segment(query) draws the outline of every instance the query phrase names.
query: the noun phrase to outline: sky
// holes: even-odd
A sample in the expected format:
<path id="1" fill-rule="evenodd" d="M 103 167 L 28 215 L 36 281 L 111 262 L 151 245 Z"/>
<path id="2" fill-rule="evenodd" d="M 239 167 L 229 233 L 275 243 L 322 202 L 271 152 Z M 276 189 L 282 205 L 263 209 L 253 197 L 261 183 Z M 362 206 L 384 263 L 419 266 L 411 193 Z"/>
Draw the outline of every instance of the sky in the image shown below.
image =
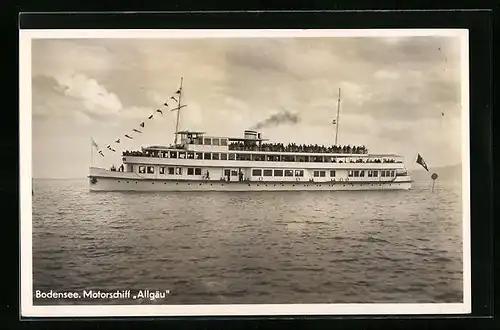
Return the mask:
<path id="1" fill-rule="evenodd" d="M 365 145 L 371 153 L 395 153 L 403 156 L 409 170 L 418 168 L 414 163 L 417 153 L 421 154 L 430 168 L 461 164 L 461 78 L 460 39 L 456 37 L 357 37 L 154 39 L 33 39 L 31 44 L 32 104 L 32 150 L 33 178 L 83 178 L 87 176 L 91 158 L 91 136 L 105 152 L 105 158 L 93 153 L 93 165 L 107 167 L 120 164 L 121 150 L 136 150 L 147 144 L 167 145 L 173 142 L 176 114 L 161 105 L 166 101 L 171 109 L 174 103 L 170 98 L 178 88 L 183 76 L 183 107 L 180 117 L 180 129 L 200 130 L 214 136 L 241 137 L 244 131 L 274 115 L 282 113 L 291 114 L 296 120 L 276 126 L 268 125 L 259 129 L 270 142 L 333 144 L 335 140 L 335 127 L 332 122 L 336 115 L 339 87 L 341 97 L 338 144 Z M 122 143 L 113 145 L 117 153 L 108 152 L 105 146 L 119 138 Z M 125 133 L 134 136 L 132 140 L 124 137 Z M 148 115 L 155 113 L 154 119 L 148 121 Z M 154 111 L 159 108 L 163 109 L 163 115 Z M 141 134 L 133 132 L 133 128 L 142 130 Z M 138 126 L 145 121 L 144 129 Z"/>

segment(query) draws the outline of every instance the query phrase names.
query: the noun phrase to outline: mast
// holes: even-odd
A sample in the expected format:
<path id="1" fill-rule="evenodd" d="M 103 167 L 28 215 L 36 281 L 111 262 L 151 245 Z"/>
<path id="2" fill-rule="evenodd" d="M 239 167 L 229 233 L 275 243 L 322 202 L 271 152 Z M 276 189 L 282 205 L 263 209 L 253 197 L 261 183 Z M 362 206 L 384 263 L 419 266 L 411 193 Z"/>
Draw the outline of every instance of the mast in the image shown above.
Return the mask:
<path id="1" fill-rule="evenodd" d="M 181 104 L 182 93 L 183 77 L 181 77 L 181 81 L 179 91 L 179 97 L 177 110 L 176 127 L 175 132 L 174 145 L 177 145 L 177 141 L 178 135 L 177 133 L 179 128 L 179 123 Z"/>
<path id="2" fill-rule="evenodd" d="M 336 122 L 336 126 L 335 141 L 335 145 L 337 145 L 338 132 L 339 124 L 339 116 L 340 108 L 341 94 L 341 90 L 339 87 L 338 98 L 337 111 Z"/>

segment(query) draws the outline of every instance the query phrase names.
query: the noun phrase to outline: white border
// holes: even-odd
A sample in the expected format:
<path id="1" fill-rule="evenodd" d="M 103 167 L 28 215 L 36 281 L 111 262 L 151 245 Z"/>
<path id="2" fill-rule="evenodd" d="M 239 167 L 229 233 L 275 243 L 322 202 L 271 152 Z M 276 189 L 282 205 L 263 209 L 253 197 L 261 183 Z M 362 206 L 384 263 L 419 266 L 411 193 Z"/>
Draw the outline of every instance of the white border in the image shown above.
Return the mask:
<path id="1" fill-rule="evenodd" d="M 466 314 L 471 312 L 470 227 L 470 205 L 469 130 L 469 83 L 468 30 L 448 29 L 375 29 L 371 30 L 20 30 L 19 84 L 20 118 L 20 151 L 21 255 L 21 317 L 130 316 L 196 316 L 289 315 L 365 315 Z M 304 37 L 356 37 L 385 37 L 438 36 L 459 37 L 461 41 L 462 119 L 463 228 L 463 303 L 451 304 L 283 304 L 237 305 L 111 305 L 33 306 L 32 251 L 32 158 L 31 145 L 32 141 L 31 116 L 31 39 L 80 38 L 143 38 L 249 38 Z"/>

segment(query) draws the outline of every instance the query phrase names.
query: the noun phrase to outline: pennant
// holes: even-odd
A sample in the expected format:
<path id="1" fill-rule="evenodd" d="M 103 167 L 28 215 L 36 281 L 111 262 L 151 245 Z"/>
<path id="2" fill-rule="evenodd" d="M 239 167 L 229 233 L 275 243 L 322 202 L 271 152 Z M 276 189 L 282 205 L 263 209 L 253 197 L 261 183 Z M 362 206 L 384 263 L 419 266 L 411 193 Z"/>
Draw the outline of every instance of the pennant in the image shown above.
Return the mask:
<path id="1" fill-rule="evenodd" d="M 153 115 L 151 115 L 147 118 L 150 119 L 154 118 L 153 117 Z"/>
<path id="2" fill-rule="evenodd" d="M 104 153 L 103 155 L 102 150 L 98 150 L 100 151 L 98 153 L 103 157 L 104 157 Z"/>
<path id="3" fill-rule="evenodd" d="M 424 160 L 420 155 L 419 153 L 417 157 L 416 163 L 420 164 L 422 167 L 428 171 L 429 171 L 427 165 Z"/>
<path id="4" fill-rule="evenodd" d="M 335 126 L 336 122 L 336 119 L 333 119 L 332 121 L 332 125 L 333 123 Z"/>
<path id="5" fill-rule="evenodd" d="M 138 133 L 142 133 L 142 132 L 136 129 L 133 129 L 133 131 Z"/>
<path id="6" fill-rule="evenodd" d="M 172 99 L 177 102 L 178 102 L 176 98 L 172 96 L 171 99 Z"/>
<path id="7" fill-rule="evenodd" d="M 118 139 L 114 142 L 116 143 L 120 143 L 120 139 Z"/>
<path id="8" fill-rule="evenodd" d="M 110 148 L 111 151 L 116 152 L 116 150 L 112 148 Z"/>
<path id="9" fill-rule="evenodd" d="M 166 103 L 165 101 L 164 106 L 168 106 L 167 101 Z"/>
<path id="10" fill-rule="evenodd" d="M 91 137 L 91 146 L 97 148 L 95 149 L 99 149 L 99 148 L 98 144 L 94 141 L 93 137 Z"/>
<path id="11" fill-rule="evenodd" d="M 131 136 L 127 135 L 124 136 L 128 138 L 130 139 L 133 139 Z"/>
<path id="12" fill-rule="evenodd" d="M 159 109 L 156 110 L 156 111 L 162 114 L 164 113 Z"/>
<path id="13" fill-rule="evenodd" d="M 139 125 L 144 128 L 145 127 L 145 123 L 143 122 Z"/>
<path id="14" fill-rule="evenodd" d="M 108 144 L 107 149 L 111 150 L 112 149 L 110 145 L 109 146 Z"/>
<path id="15" fill-rule="evenodd" d="M 180 94 L 181 93 L 181 89 L 178 89 L 176 92 L 176 94 Z"/>

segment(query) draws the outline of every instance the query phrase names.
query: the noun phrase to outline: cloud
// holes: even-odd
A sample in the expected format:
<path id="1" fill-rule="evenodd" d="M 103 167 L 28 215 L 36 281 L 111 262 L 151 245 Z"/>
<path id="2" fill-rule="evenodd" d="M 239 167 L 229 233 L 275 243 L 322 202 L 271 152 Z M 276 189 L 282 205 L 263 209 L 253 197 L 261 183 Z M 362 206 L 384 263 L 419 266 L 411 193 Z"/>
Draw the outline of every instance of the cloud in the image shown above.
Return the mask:
<path id="1" fill-rule="evenodd" d="M 94 79 L 89 78 L 82 74 L 74 74 L 70 75 L 57 76 L 56 78 L 65 95 L 73 97 L 81 100 L 85 106 L 86 110 L 91 113 L 100 115 L 105 114 L 117 114 L 122 109 L 122 105 L 116 94 L 109 92 Z"/>

